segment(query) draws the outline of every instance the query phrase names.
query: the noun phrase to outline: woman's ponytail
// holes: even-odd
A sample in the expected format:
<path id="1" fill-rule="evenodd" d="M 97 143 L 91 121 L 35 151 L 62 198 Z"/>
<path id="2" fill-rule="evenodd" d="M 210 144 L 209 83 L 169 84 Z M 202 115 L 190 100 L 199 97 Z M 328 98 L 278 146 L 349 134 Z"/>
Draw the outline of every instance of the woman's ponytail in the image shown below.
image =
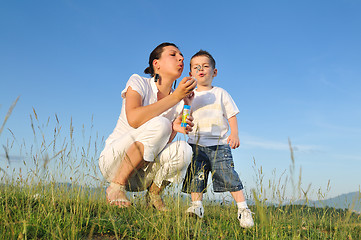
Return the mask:
<path id="1" fill-rule="evenodd" d="M 173 46 L 177 48 L 178 48 L 175 44 L 167 42 L 164 42 L 157 46 L 151 53 L 149 57 L 149 65 L 144 71 L 145 74 L 150 74 L 153 78 L 155 74 L 153 66 L 153 61 L 160 58 L 163 51 L 163 48 L 167 46 Z"/>

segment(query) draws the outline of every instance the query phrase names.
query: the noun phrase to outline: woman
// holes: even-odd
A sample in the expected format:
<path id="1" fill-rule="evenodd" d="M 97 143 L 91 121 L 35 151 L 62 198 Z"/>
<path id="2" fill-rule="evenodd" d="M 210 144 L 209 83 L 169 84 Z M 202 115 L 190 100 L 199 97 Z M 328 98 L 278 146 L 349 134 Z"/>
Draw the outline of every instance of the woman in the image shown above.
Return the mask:
<path id="1" fill-rule="evenodd" d="M 184 66 L 183 62 L 184 58 L 177 46 L 172 43 L 162 43 L 153 50 L 149 58 L 149 67 L 143 72 L 150 74 L 153 78 L 144 78 L 135 74 L 131 76 L 122 92 L 123 103 L 121 113 L 114 131 L 108 138 L 99 159 L 99 166 L 103 176 L 111 183 L 106 192 L 106 196 L 110 204 L 122 207 L 127 207 L 131 204 L 126 195 L 126 191 L 140 191 L 148 189 L 147 195 L 148 203 L 161 211 L 167 210 L 160 196 L 161 191 L 171 182 L 182 180 L 188 165 L 191 161 L 192 151 L 189 145 L 183 141 L 172 142 L 177 132 L 188 134 L 193 129 L 192 117 L 188 118 L 186 128 L 180 126 L 183 103 L 190 104 L 196 84 L 195 80 L 189 77 L 183 78 L 178 87 L 173 91 L 172 84 L 181 76 Z"/>

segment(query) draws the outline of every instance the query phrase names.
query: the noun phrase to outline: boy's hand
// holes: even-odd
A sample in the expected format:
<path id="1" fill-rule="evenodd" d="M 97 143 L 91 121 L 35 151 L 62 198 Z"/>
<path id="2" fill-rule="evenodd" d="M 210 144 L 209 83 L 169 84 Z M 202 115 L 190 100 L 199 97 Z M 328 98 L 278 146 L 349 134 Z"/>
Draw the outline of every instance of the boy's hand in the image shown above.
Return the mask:
<path id="1" fill-rule="evenodd" d="M 237 134 L 233 134 L 231 133 L 229 137 L 227 139 L 227 144 L 229 144 L 231 148 L 231 149 L 235 149 L 239 147 L 240 145 L 240 143 L 239 138 Z"/>
<path id="2" fill-rule="evenodd" d="M 173 125 L 173 130 L 180 133 L 187 134 L 193 130 L 192 128 L 194 125 L 193 121 L 193 117 L 189 115 L 187 118 L 186 123 L 187 121 L 187 126 L 185 127 L 181 127 L 182 117 L 182 115 L 180 115 L 174 120 Z"/>
<path id="3" fill-rule="evenodd" d="M 184 104 L 187 105 L 191 106 L 192 102 L 194 98 L 194 91 L 193 91 L 182 100 L 184 100 Z"/>

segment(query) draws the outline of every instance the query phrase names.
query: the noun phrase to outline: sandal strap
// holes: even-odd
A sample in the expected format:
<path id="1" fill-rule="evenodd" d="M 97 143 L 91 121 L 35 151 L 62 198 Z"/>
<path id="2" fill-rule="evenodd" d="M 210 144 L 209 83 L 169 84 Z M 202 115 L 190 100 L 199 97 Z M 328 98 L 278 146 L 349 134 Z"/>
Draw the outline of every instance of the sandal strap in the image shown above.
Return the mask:
<path id="1" fill-rule="evenodd" d="M 117 191 L 124 193 L 125 197 L 126 195 L 126 186 L 111 182 L 110 185 L 110 189 L 107 195 L 109 195 L 115 192 L 119 192 Z M 126 197 L 122 198 L 119 198 L 111 200 L 109 198 L 108 200 L 111 205 L 116 202 L 119 203 L 130 203 L 130 199 L 129 201 Z"/>
<path id="2" fill-rule="evenodd" d="M 111 182 L 110 185 L 110 190 L 108 194 L 110 194 L 116 191 L 119 191 L 124 193 L 125 195 L 126 193 L 126 187 L 125 185 L 121 185 L 116 183 Z"/>
<path id="3" fill-rule="evenodd" d="M 117 189 L 123 192 L 127 191 L 126 190 L 126 186 L 124 185 L 122 185 L 117 183 L 111 182 L 110 185 L 112 189 Z"/>
<path id="4" fill-rule="evenodd" d="M 127 199 L 115 199 L 108 202 L 111 204 L 115 202 L 123 203 L 127 203 L 131 202 Z"/>
<path id="5" fill-rule="evenodd" d="M 153 202 L 158 201 L 162 201 L 162 199 L 160 195 L 161 194 L 154 194 L 150 192 L 149 191 L 149 196 L 151 201 Z"/>
<path id="6" fill-rule="evenodd" d="M 169 210 L 165 205 L 160 195 L 161 194 L 154 194 L 148 191 L 149 201 L 150 199 L 149 204 L 151 205 L 159 211 L 169 211 Z"/>

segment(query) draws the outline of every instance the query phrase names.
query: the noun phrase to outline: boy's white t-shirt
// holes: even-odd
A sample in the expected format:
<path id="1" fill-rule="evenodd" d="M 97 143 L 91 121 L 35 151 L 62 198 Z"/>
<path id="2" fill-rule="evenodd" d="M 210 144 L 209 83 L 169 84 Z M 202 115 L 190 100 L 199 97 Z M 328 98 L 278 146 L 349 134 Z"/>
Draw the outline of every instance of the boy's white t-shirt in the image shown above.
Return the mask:
<path id="1" fill-rule="evenodd" d="M 142 106 L 146 106 L 157 102 L 157 96 L 158 90 L 153 78 L 148 78 L 142 77 L 137 74 L 133 74 L 129 79 L 124 90 L 120 93 L 123 99 L 121 112 L 119 117 L 115 128 L 106 140 L 106 144 L 110 144 L 109 143 L 125 134 L 134 128 L 130 126 L 127 120 L 126 111 L 125 112 L 126 93 L 129 87 L 136 91 L 141 95 L 142 99 Z M 173 122 L 178 115 L 181 114 L 184 105 L 183 100 L 171 108 L 159 115 L 164 117 Z"/>
<path id="2" fill-rule="evenodd" d="M 210 146 L 227 144 L 227 133 L 229 129 L 228 120 L 231 117 L 239 113 L 239 110 L 229 93 L 220 87 L 214 87 L 210 90 L 206 91 L 194 91 L 195 95 L 191 108 L 192 115 L 194 119 L 193 123 L 194 123 L 193 131 L 188 134 L 189 137 L 188 142 L 192 144 L 197 144 L 203 146 Z"/>

